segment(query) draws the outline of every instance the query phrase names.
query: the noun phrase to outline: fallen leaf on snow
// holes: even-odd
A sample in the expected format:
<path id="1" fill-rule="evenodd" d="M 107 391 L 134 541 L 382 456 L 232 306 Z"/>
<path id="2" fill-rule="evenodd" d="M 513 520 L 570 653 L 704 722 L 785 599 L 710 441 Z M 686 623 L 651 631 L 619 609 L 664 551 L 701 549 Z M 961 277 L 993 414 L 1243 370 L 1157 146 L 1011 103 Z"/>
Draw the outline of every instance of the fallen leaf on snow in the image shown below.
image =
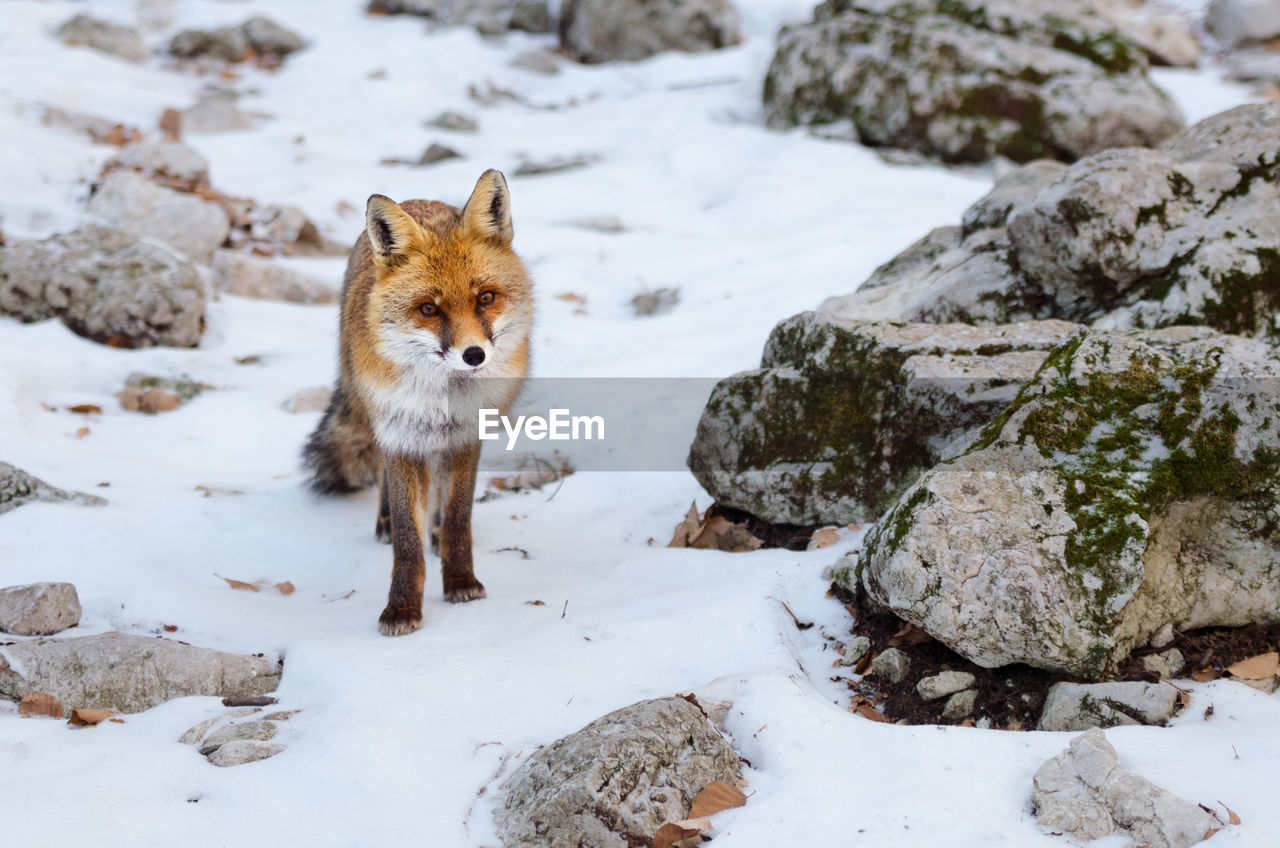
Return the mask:
<path id="1" fill-rule="evenodd" d="M 687 515 L 684 520 L 675 527 L 672 539 L 667 547 L 679 548 L 688 547 L 690 541 L 697 536 L 701 529 L 701 523 L 696 507 L 696 502 L 692 502 Z"/>
<path id="2" fill-rule="evenodd" d="M 1221 676 L 1219 672 L 1212 668 L 1206 668 L 1192 672 L 1191 677 L 1197 682 L 1203 683 L 1211 681 Z"/>
<path id="3" fill-rule="evenodd" d="M 713 781 L 700 791 L 692 803 L 688 817 L 690 819 L 702 819 L 713 815 L 723 810 L 743 806 L 747 801 L 746 795 L 736 788 L 726 783 L 719 781 Z"/>
<path id="4" fill-rule="evenodd" d="M 23 696 L 19 709 L 19 714 L 26 716 L 42 716 L 62 718 L 63 708 L 54 696 L 43 693 L 30 692 Z"/>
<path id="5" fill-rule="evenodd" d="M 245 590 L 255 592 L 259 592 L 259 587 L 251 583 L 243 581 L 225 578 L 215 574 L 214 576 L 218 577 L 226 582 L 230 588 L 238 590 Z"/>
<path id="6" fill-rule="evenodd" d="M 655 834 L 653 848 L 670 848 L 681 845 L 690 837 L 699 837 L 699 842 L 702 831 L 702 827 L 685 827 L 693 822 L 684 822 L 669 822 L 662 825 Z"/>
<path id="7" fill-rule="evenodd" d="M 820 528 L 813 533 L 807 546 L 807 550 L 814 550 L 829 547 L 835 544 L 839 541 L 839 532 L 834 528 Z"/>
<path id="8" fill-rule="evenodd" d="M 72 711 L 67 724 L 74 726 L 95 726 L 112 716 L 116 715 L 117 711 L 113 709 L 93 709 L 76 707 Z"/>
<path id="9" fill-rule="evenodd" d="M 1227 812 L 1230 825 L 1237 825 L 1241 824 L 1241 820 L 1239 816 L 1224 803 L 1220 801 L 1218 802 Z"/>
<path id="10" fill-rule="evenodd" d="M 284 581 L 275 584 L 273 588 L 277 589 L 282 595 L 287 596 L 292 594 L 295 590 L 294 585 L 289 581 Z"/>
<path id="11" fill-rule="evenodd" d="M 79 414 L 100 414 L 104 411 L 100 406 L 92 404 L 80 404 L 68 407 L 68 411 Z"/>
<path id="12" fill-rule="evenodd" d="M 1264 680 L 1277 674 L 1280 670 L 1280 653 L 1273 651 L 1246 659 L 1229 666 L 1225 671 L 1234 676 L 1246 680 Z"/>

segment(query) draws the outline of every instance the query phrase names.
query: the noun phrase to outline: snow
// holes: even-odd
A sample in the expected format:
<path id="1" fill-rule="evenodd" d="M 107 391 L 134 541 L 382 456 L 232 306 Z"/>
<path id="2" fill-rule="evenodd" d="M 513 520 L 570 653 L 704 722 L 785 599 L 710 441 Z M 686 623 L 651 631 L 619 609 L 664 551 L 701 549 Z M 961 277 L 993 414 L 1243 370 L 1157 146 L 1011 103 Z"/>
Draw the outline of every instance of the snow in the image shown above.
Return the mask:
<path id="1" fill-rule="evenodd" d="M 0 318 L 0 457 L 59 486 L 107 496 L 106 508 L 34 504 L 0 517 L 0 586 L 59 579 L 76 583 L 86 613 L 75 633 L 163 631 L 196 645 L 285 656 L 280 708 L 303 710 L 280 728 L 286 752 L 262 763 L 218 770 L 176 739 L 190 726 L 225 711 L 214 698 L 185 698 L 82 732 L 0 708 L 0 815 L 6 844 L 363 846 L 407 842 L 438 846 L 493 846 L 492 789 L 532 750 L 636 700 L 687 690 L 733 702 L 728 730 L 750 766 L 750 802 L 717 818 L 716 845 L 1061 845 L 1071 840 L 1040 832 L 1029 809 L 1030 776 L 1070 735 L 877 725 L 850 714 L 822 634 L 845 638 L 849 620 L 820 575 L 860 534 L 821 551 L 730 554 L 663 547 L 691 500 L 709 501 L 688 473 L 577 473 L 552 493 L 504 494 L 475 506 L 475 557 L 489 599 L 455 607 L 441 601 L 438 571 L 430 562 L 424 630 L 397 640 L 379 636 L 374 625 L 387 593 L 390 551 L 373 540 L 374 494 L 320 502 L 304 493 L 297 452 L 318 416 L 286 414 L 280 403 L 300 389 L 329 382 L 335 370 L 336 309 L 224 298 L 211 304 L 200 349 L 113 350 L 76 337 L 55 321 L 31 326 Z M 517 238 L 540 292 L 535 373 L 560 377 L 719 377 L 757 364 L 763 341 L 776 321 L 851 289 L 875 267 L 934 226 L 950 224 L 989 187 L 991 171 L 891 165 L 857 145 L 761 128 L 759 91 L 779 24 L 809 17 L 809 0 L 742 0 L 746 43 L 708 56 L 667 55 L 634 65 L 577 67 L 546 77 L 507 67 L 513 57 L 554 39 L 516 34 L 494 41 L 462 29 L 430 31 L 414 18 L 366 18 L 360 2 L 98 1 L 92 13 L 130 24 L 141 8 L 173 11 L 173 24 L 145 36 L 157 48 L 178 28 L 233 23 L 264 12 L 312 40 L 277 73 L 248 69 L 235 83 L 243 108 L 268 115 L 251 131 L 187 138 L 211 160 L 213 185 L 230 194 L 303 207 L 331 239 L 353 240 L 369 193 L 463 201 L 486 166 L 508 172 Z M 150 130 L 164 107 L 190 106 L 208 80 L 152 61 L 140 66 L 55 41 L 52 31 L 85 4 L 7 0 L 0 21 L 0 221 L 7 237 L 42 237 L 87 221 L 83 199 L 111 149 L 40 123 L 43 106 L 87 112 Z M 1185 682 L 1192 704 L 1170 727 L 1109 730 L 1125 766 L 1189 799 L 1230 804 L 1244 823 L 1215 837 L 1215 845 L 1270 846 L 1280 829 L 1273 779 L 1280 748 L 1278 699 L 1231 682 Z M 216 387 L 175 412 L 148 418 L 121 410 L 113 395 L 131 372 L 187 375 Z M 1208 68 L 1157 74 L 1193 119 L 1244 101 L 1249 95 Z M 521 160 L 596 154 L 601 163 L 551 176 L 511 177 Z M 681 288 L 680 306 L 664 316 L 633 318 L 630 297 L 662 286 Z M 383 157 L 413 157 L 437 140 L 467 156 L 426 169 L 380 166 Z M 422 123 L 447 109 L 478 117 L 476 136 L 426 129 Z M 233 592 L 221 578 L 294 582 L 295 594 Z M 290 260 L 338 286 L 342 260 Z M 491 84 L 520 98 L 480 106 L 466 91 Z M 617 215 L 625 233 L 595 233 L 572 222 Z M 87 419 L 64 410 L 82 402 L 106 410 Z M 586 296 L 586 315 L 554 294 Z M 815 628 L 796 631 L 781 602 Z"/>

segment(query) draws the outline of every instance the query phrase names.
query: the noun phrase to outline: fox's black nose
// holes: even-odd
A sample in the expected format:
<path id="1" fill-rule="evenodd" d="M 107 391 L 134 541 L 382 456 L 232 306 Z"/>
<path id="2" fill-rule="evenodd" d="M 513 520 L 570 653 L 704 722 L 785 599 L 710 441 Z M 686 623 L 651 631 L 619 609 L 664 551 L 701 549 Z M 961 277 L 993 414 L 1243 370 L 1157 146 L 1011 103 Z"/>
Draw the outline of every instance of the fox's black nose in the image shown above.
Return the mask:
<path id="1" fill-rule="evenodd" d="M 475 346 L 471 346 L 464 350 L 462 357 L 463 361 L 468 365 L 473 367 L 478 366 L 484 362 L 485 358 L 485 352 L 481 347 Z"/>

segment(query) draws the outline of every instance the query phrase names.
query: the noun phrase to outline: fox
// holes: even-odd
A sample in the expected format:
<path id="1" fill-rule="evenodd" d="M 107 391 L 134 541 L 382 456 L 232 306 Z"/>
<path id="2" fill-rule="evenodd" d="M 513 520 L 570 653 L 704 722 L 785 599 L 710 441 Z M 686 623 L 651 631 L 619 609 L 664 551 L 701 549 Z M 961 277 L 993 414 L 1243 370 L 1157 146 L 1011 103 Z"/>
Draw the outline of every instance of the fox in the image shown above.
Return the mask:
<path id="1" fill-rule="evenodd" d="M 531 276 L 514 250 L 509 189 L 502 173 L 491 168 L 482 174 L 462 210 L 438 201 L 408 200 L 398 204 L 380 193 L 368 197 L 365 226 L 349 258 L 340 297 L 339 372 L 331 401 L 302 452 L 312 491 L 320 495 L 349 493 L 377 483 L 380 489 L 375 538 L 391 544 L 393 564 L 388 601 L 377 624 L 382 635 L 400 637 L 422 627 L 425 574 L 423 517 L 433 553 L 440 554 L 444 599 L 455 604 L 487 596 L 473 569 L 471 519 L 480 453 L 479 409 L 510 410 L 528 373 L 534 306 Z"/>

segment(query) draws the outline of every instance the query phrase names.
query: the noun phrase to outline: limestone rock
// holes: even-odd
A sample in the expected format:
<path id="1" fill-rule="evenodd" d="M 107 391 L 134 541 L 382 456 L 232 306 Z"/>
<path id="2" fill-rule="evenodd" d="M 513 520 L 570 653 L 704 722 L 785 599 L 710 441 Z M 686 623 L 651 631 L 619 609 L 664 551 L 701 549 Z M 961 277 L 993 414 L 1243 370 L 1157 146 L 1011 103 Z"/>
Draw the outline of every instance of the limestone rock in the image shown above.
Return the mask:
<path id="1" fill-rule="evenodd" d="M 210 57 L 233 63 L 256 57 L 272 64 L 305 46 L 305 41 L 296 33 L 263 16 L 255 16 L 238 25 L 222 27 L 211 30 L 184 30 L 175 35 L 169 45 L 169 53 L 180 58 Z"/>
<path id="2" fill-rule="evenodd" d="M 1189 848 L 1220 828 L 1221 824 L 1197 805 L 1183 799 L 1122 768 L 1116 753 L 1101 730 L 1094 729 L 1072 740 L 1067 750 L 1046 762 L 1037 772 L 1033 780 L 1032 802 L 1040 826 L 1055 831 L 1066 832 L 1081 840 L 1097 839 L 1118 830 L 1125 831 L 1137 844 L 1155 848 Z"/>
<path id="3" fill-rule="evenodd" d="M 256 299 L 303 303 L 337 303 L 339 293 L 337 289 L 280 263 L 229 250 L 219 250 L 213 254 L 212 268 L 215 290 L 222 292 Z"/>
<path id="4" fill-rule="evenodd" d="M 923 700 L 930 701 L 951 695 L 966 689 L 973 685 L 975 681 L 974 675 L 967 672 L 946 671 L 920 679 L 917 685 L 917 692 Z"/>
<path id="5" fill-rule="evenodd" d="M 894 684 L 901 682 L 906 676 L 909 670 L 910 662 L 906 654 L 897 648 L 889 648 L 877 655 L 873 660 L 870 667 L 870 673 L 887 681 Z"/>
<path id="6" fill-rule="evenodd" d="M 641 60 L 666 51 L 700 52 L 737 44 L 742 40 L 741 25 L 737 11 L 728 0 L 564 0 L 561 6 L 559 29 L 561 46 L 572 56 L 586 63 Z"/>
<path id="7" fill-rule="evenodd" d="M 1167 683 L 1125 682 L 1082 684 L 1064 682 L 1056 684 L 1049 689 L 1037 729 L 1048 731 L 1077 731 L 1126 725 L 1164 725 L 1171 717 L 1178 698 L 1178 690 Z"/>
<path id="8" fill-rule="evenodd" d="M 829 0 L 818 7 L 812 23 L 784 27 L 763 87 L 767 123 L 777 127 L 851 120 L 863 144 L 914 149 L 950 161 L 980 161 L 999 155 L 1022 162 L 1044 157 L 1071 160 L 1112 147 L 1156 145 L 1183 127 L 1183 118 L 1171 99 L 1147 80 L 1145 53 L 1098 10 L 1100 3 L 1086 0 L 1065 5 L 1054 0 Z"/>
<path id="9" fill-rule="evenodd" d="M 276 733 L 277 729 L 274 723 L 264 720 L 253 721 L 227 724 L 207 736 L 200 745 L 198 753 L 208 756 L 224 745 L 237 740 L 254 740 L 263 741 L 272 739 Z"/>
<path id="10" fill-rule="evenodd" d="M 125 146 L 104 165 L 104 172 L 120 169 L 135 171 L 161 184 L 188 192 L 209 188 L 209 167 L 207 159 L 197 151 L 183 143 L 172 141 L 144 142 Z"/>
<path id="11" fill-rule="evenodd" d="M 1280 36 L 1280 6 L 1270 0 L 1212 0 L 1206 12 L 1205 25 L 1208 31 L 1229 47 L 1247 43 L 1264 42 Z"/>
<path id="12" fill-rule="evenodd" d="M 281 668 L 277 661 L 260 656 L 237 655 L 186 645 L 172 640 L 111 632 L 95 636 L 53 640 L 36 640 L 0 647 L 0 652 L 33 690 L 54 695 L 69 711 L 71 707 L 112 708 L 125 713 L 140 712 L 172 699 L 191 695 L 250 696 L 273 692 L 280 682 Z"/>
<path id="13" fill-rule="evenodd" d="M 960 721 L 970 716 L 973 712 L 976 703 L 977 691 L 973 689 L 966 690 L 954 693 L 948 699 L 941 714 L 943 719 L 954 721 Z"/>
<path id="14" fill-rule="evenodd" d="M 67 583 L 50 583 L 46 582 L 0 589 L 0 631 L 25 636 L 54 634 L 78 624 L 82 611 L 74 584 Z"/>
<path id="15" fill-rule="evenodd" d="M 262 741 L 238 740 L 223 744 L 208 756 L 209 762 L 216 766 L 223 767 L 229 767 L 263 760 L 274 756 L 286 749 L 284 745 Z"/>
<path id="16" fill-rule="evenodd" d="M 856 665 L 859 660 L 871 649 L 871 642 L 869 638 L 865 636 L 858 636 L 851 640 L 845 645 L 841 655 L 841 665 L 848 666 Z"/>
<path id="17" fill-rule="evenodd" d="M 964 447 L 967 440 L 1012 402 L 1021 384 L 1033 377 L 1047 353 L 1064 342 L 1076 327 L 1064 322 L 1038 322 L 982 329 L 958 324 L 938 325 L 852 321 L 805 312 L 779 323 L 766 345 L 761 368 L 725 378 L 714 388 L 701 418 L 688 462 L 696 478 L 721 504 L 744 510 L 767 521 L 801 525 L 875 521 L 921 472 Z"/>
<path id="18" fill-rule="evenodd" d="M 148 58 L 149 52 L 139 34 L 131 28 L 116 24 L 81 13 L 76 15 L 61 25 L 57 32 L 58 38 L 64 43 L 72 45 L 84 45 L 135 63 L 143 62 Z"/>
<path id="19" fill-rule="evenodd" d="M 640 702 L 595 720 L 581 730 L 533 753 L 502 787 L 496 815 L 497 831 L 504 844 L 543 848 L 565 845 L 589 845 L 595 848 L 619 848 L 651 844 L 656 831 L 664 822 L 684 819 L 696 794 L 713 780 L 733 782 L 742 776 L 737 755 L 697 707 L 682 698 L 672 697 Z"/>
<path id="20" fill-rule="evenodd" d="M 191 195 L 158 185 L 133 171 L 119 170 L 108 173 L 89 202 L 89 210 L 114 226 L 142 237 L 155 239 L 171 246 L 193 261 L 203 264 L 210 261 L 213 251 L 227 239 L 230 229 L 226 213 L 220 206 Z"/>
<path id="21" fill-rule="evenodd" d="M 1280 541 L 1274 506 L 1280 491 L 1280 365 L 1264 344 L 1202 328 L 1180 327 L 1154 331 L 1082 332 L 1048 356 L 1037 375 L 962 454 L 925 472 L 867 537 L 864 551 L 836 570 L 836 582 L 851 590 L 859 579 L 871 598 L 984 668 L 1020 663 L 1090 678 L 1115 667 L 1166 623 L 1180 629 L 1280 622 Z"/>
<path id="22" fill-rule="evenodd" d="M 237 95 L 231 92 L 215 92 L 200 99 L 194 104 L 181 112 L 181 124 L 184 131 L 195 134 L 232 132 L 252 128 L 254 124 L 253 117 L 239 108 Z"/>
<path id="23" fill-rule="evenodd" d="M 97 496 L 63 490 L 49 484 L 10 464 L 0 461 L 0 515 L 28 503 L 41 501 L 50 503 L 67 502 L 90 506 L 106 505 L 107 501 Z"/>

